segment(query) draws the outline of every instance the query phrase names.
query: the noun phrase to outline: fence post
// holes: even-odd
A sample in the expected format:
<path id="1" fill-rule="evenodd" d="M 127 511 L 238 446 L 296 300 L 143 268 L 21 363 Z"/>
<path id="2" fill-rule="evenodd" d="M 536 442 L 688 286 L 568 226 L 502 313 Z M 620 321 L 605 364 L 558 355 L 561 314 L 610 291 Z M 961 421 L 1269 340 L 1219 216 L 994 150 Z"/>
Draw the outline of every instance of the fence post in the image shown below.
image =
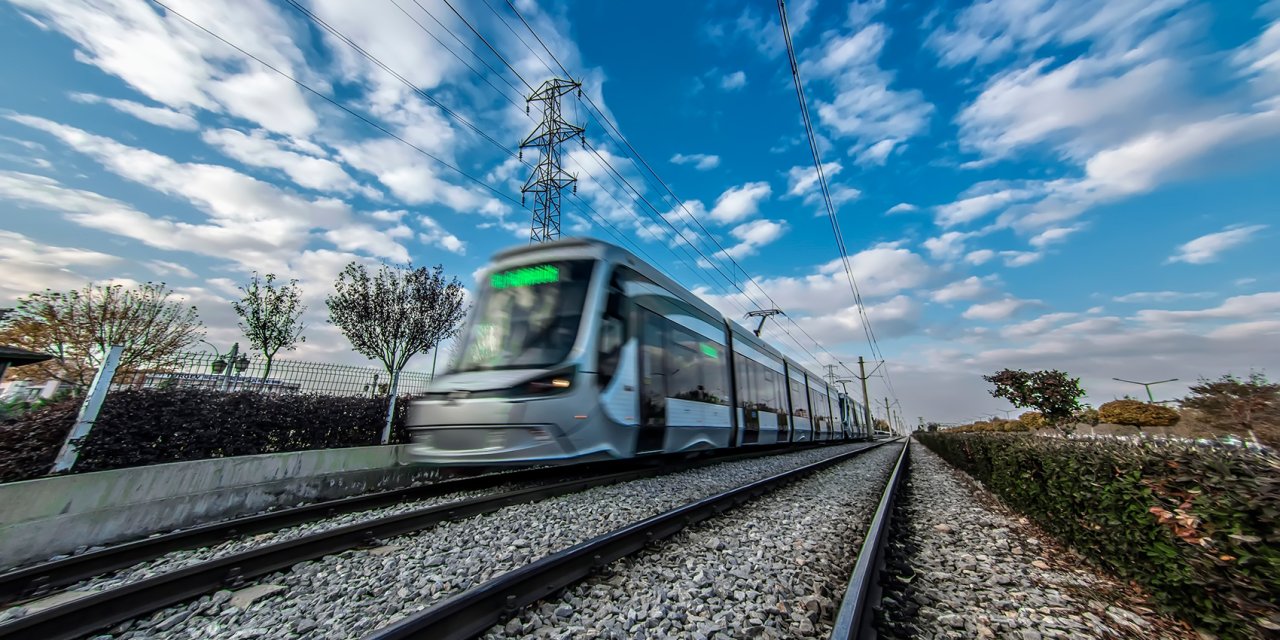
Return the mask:
<path id="1" fill-rule="evenodd" d="M 381 444 L 389 444 L 390 437 L 395 414 L 398 390 L 398 385 L 400 377 L 400 371 L 398 370 L 393 373 L 390 389 L 390 400 L 388 409 L 386 422 L 381 437 Z"/>
<path id="2" fill-rule="evenodd" d="M 124 345 L 111 345 L 102 364 L 91 383 L 87 396 L 81 407 L 75 424 L 59 452 L 51 472 L 56 473 L 70 470 L 77 460 L 79 444 L 88 433 L 96 420 L 121 358 Z"/>

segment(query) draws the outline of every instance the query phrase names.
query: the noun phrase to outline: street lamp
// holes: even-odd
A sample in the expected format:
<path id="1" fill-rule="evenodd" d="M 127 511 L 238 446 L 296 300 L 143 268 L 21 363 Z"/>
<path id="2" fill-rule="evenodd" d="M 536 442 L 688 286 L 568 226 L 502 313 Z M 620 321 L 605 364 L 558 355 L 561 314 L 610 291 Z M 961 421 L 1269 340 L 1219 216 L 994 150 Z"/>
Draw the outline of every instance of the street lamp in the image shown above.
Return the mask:
<path id="1" fill-rule="evenodd" d="M 243 374 L 250 364 L 248 356 L 239 353 L 238 342 L 234 343 L 232 348 L 226 356 L 222 355 L 213 344 L 203 340 L 199 340 L 214 348 L 216 358 L 209 364 L 214 375 L 223 377 L 223 391 L 229 390 L 232 373 Z"/>
<path id="2" fill-rule="evenodd" d="M 1115 378 L 1111 378 L 1114 380 L 1134 384 L 1140 385 L 1144 387 L 1148 395 L 1150 403 L 1155 404 L 1153 396 L 1150 389 L 1150 386 L 1163 383 L 1176 381 L 1179 380 L 1175 378 L 1173 379 L 1164 380 L 1153 382 L 1140 382 Z"/>

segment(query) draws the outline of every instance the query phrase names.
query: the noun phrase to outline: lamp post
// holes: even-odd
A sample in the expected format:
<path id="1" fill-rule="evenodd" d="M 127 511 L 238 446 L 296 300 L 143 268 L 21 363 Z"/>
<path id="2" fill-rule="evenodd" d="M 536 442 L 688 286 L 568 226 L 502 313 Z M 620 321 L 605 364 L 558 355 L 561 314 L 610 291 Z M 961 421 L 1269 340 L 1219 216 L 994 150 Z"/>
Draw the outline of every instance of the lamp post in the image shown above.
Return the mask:
<path id="1" fill-rule="evenodd" d="M 1111 378 L 1114 380 L 1143 386 L 1147 392 L 1150 404 L 1155 404 L 1155 402 L 1152 394 L 1150 388 L 1153 385 L 1169 382 L 1177 381 L 1177 378 L 1152 382 L 1142 382 L 1127 380 L 1116 378 Z"/>
<path id="2" fill-rule="evenodd" d="M 222 388 L 224 392 L 230 389 L 232 373 L 241 374 L 249 367 L 249 358 L 239 352 L 238 342 L 235 343 L 225 358 L 213 344 L 206 341 L 200 340 L 214 348 L 216 357 L 210 365 L 214 376 L 223 376 Z"/>

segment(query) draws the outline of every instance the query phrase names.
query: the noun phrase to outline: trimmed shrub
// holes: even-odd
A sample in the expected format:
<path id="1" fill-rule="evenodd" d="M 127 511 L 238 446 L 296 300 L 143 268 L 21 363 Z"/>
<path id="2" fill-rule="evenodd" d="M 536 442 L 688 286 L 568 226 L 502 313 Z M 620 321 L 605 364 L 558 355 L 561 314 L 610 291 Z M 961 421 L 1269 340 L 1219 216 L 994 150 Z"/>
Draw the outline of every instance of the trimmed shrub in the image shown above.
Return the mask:
<path id="1" fill-rule="evenodd" d="M 113 391 L 109 394 L 92 431 L 82 444 L 74 472 L 85 472 L 199 459 L 318 449 L 378 445 L 386 414 L 387 398 L 345 397 L 311 394 L 271 395 L 248 392 L 227 393 L 204 389 L 179 388 Z M 0 426 L 0 482 L 37 478 L 47 474 L 77 414 L 80 402 L 73 400 L 27 414 L 18 422 Z M 407 441 L 404 423 L 407 398 L 397 403 L 397 415 L 393 425 L 392 444 Z"/>
<path id="2" fill-rule="evenodd" d="M 1044 428 L 1046 424 L 1042 414 L 1034 411 L 1028 411 L 1019 415 L 1018 420 L 1028 431 L 1032 431 Z"/>
<path id="3" fill-rule="evenodd" d="M 1101 422 L 1140 427 L 1164 427 L 1176 425 L 1180 419 L 1178 412 L 1171 408 L 1160 405 L 1134 400 L 1124 399 L 1103 403 L 1098 410 L 1098 416 Z"/>
<path id="4" fill-rule="evenodd" d="M 1228 638 L 1265 638 L 1280 621 L 1280 461 L 1239 448 L 1207 449 L 1168 443 L 1080 440 L 993 434 L 916 433 L 916 438 L 949 462 L 979 480 L 1006 502 L 1061 540 L 1114 573 L 1142 584 L 1166 611 L 1175 611 L 1198 626 Z"/>

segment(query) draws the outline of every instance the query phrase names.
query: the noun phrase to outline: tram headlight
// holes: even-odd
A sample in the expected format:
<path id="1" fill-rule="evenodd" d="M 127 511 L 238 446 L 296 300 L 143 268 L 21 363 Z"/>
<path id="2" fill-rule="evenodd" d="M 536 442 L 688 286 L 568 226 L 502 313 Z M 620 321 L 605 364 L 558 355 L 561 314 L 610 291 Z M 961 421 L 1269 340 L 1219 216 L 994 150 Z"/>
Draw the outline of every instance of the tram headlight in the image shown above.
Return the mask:
<path id="1" fill-rule="evenodd" d="M 564 392 L 572 388 L 576 372 L 576 368 L 570 368 L 556 371 L 522 384 L 522 391 L 529 395 L 551 395 Z"/>

